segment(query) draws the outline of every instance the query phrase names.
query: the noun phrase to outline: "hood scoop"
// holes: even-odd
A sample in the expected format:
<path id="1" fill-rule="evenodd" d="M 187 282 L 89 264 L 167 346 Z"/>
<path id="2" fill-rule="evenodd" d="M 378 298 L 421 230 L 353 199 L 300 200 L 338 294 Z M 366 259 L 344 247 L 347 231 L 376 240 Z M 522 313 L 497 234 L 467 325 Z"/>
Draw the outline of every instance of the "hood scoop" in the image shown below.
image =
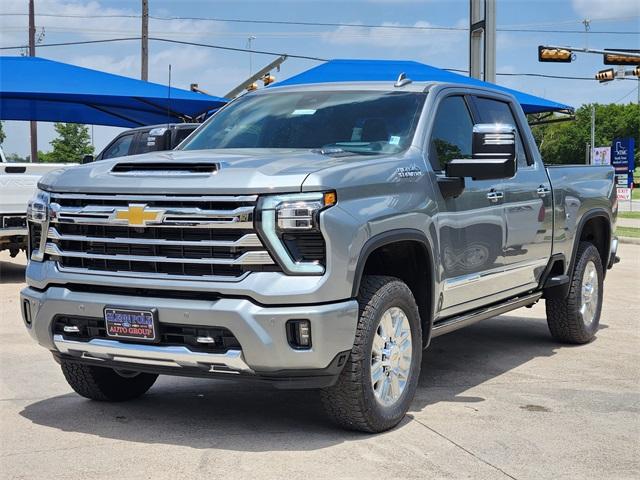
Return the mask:
<path id="1" fill-rule="evenodd" d="M 117 175 L 144 176 L 170 176 L 193 175 L 211 175 L 217 173 L 221 165 L 216 162 L 189 162 L 183 161 L 181 162 L 123 162 L 115 164 L 111 169 L 111 173 Z"/>

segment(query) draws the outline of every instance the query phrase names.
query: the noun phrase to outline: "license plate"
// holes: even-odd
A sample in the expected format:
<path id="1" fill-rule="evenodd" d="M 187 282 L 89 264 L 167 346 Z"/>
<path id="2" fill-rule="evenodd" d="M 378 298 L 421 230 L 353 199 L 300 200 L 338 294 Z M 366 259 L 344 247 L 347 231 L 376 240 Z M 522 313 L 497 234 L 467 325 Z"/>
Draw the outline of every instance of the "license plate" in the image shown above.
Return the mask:
<path id="1" fill-rule="evenodd" d="M 132 339 L 150 342 L 156 341 L 157 331 L 156 310 L 141 310 L 105 307 L 104 312 L 104 317 L 106 325 L 106 332 L 108 336 L 121 339 Z"/>

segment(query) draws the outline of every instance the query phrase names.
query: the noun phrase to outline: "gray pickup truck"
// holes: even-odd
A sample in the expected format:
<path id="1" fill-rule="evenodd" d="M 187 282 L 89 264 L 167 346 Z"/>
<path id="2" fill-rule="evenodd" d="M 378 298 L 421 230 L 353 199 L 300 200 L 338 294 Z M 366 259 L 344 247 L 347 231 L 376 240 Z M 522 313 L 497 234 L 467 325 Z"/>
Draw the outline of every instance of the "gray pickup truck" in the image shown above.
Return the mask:
<path id="1" fill-rule="evenodd" d="M 53 173 L 42 179 L 29 207 L 30 259 L 26 287 L 21 293 L 24 322 L 34 340 L 52 352 L 73 390 L 93 400 L 124 401 L 143 395 L 161 374 L 263 381 L 281 388 L 317 388 L 330 418 L 347 428 L 376 433 L 395 426 L 407 412 L 417 387 L 423 351 L 436 336 L 545 299 L 550 334 L 560 342 L 587 343 L 598 331 L 605 273 L 617 260 L 615 229 L 617 206 L 612 167 L 544 167 L 523 111 L 512 96 L 491 89 L 405 80 L 397 82 L 367 82 L 275 87 L 247 94 L 220 110 L 175 151 L 112 159 Z"/>

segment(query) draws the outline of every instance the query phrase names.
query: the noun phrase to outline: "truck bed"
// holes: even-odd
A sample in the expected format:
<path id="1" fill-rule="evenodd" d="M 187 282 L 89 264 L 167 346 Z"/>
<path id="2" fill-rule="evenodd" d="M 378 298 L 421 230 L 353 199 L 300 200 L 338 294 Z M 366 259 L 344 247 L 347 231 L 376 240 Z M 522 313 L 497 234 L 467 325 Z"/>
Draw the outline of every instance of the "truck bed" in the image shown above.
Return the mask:
<path id="1" fill-rule="evenodd" d="M 617 205 L 614 181 L 614 169 L 610 166 L 564 165 L 549 166 L 546 169 L 552 185 L 553 193 L 554 217 L 554 231 L 553 254 L 563 254 L 569 262 L 571 258 L 576 231 L 584 217 L 585 213 L 589 210 L 589 215 L 602 214 L 612 221 L 612 228 L 615 229 L 615 218 L 617 214 Z"/>

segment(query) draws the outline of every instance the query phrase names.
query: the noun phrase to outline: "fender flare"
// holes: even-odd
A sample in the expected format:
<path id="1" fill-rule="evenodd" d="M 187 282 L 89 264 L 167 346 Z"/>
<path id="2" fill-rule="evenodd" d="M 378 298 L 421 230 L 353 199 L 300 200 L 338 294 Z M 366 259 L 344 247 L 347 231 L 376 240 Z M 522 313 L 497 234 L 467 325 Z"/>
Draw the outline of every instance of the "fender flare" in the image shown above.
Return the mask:
<path id="1" fill-rule="evenodd" d="M 435 265 L 433 251 L 432 247 L 425 233 L 419 230 L 407 228 L 387 231 L 372 237 L 364 244 L 360 252 L 354 275 L 353 285 L 351 294 L 352 298 L 357 297 L 366 264 L 368 259 L 372 252 L 381 247 L 394 243 L 405 241 L 412 241 L 420 243 L 424 248 L 428 261 L 429 291 L 425 292 L 427 296 L 429 313 L 429 318 L 422 320 L 423 326 L 427 331 L 423 331 L 424 347 L 428 346 L 431 336 L 435 305 Z"/>
<path id="2" fill-rule="evenodd" d="M 609 226 L 609 231 L 608 233 L 609 237 L 605 242 L 605 258 L 608 259 L 611 242 L 612 231 L 611 224 L 612 220 L 608 211 L 602 208 L 595 208 L 584 213 L 580 219 L 574 235 L 570 262 L 568 266 L 567 273 L 568 275 L 572 275 L 575 264 L 578 247 L 584 227 L 589 220 L 600 217 L 604 218 L 607 222 Z M 606 273 L 606 265 L 602 265 L 604 266 Z"/>

